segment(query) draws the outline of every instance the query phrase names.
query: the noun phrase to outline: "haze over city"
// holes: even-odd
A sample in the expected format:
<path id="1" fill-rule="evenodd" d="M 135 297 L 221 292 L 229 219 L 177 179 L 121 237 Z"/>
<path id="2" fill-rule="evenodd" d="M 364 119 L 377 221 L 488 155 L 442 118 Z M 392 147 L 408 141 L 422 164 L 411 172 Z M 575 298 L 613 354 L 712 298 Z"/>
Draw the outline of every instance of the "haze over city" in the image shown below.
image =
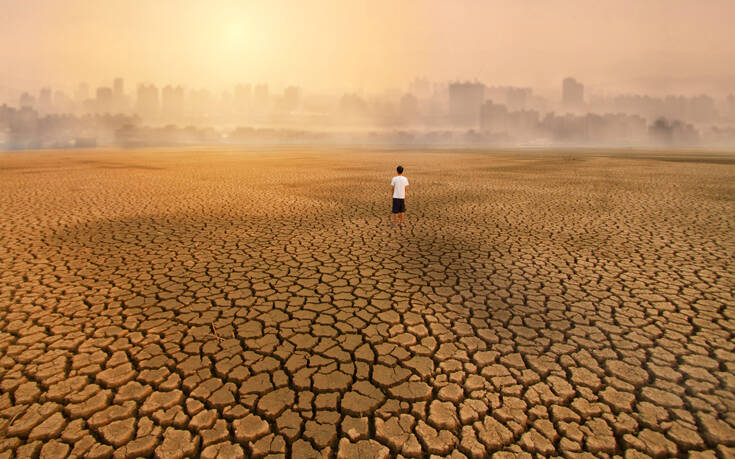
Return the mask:
<path id="1" fill-rule="evenodd" d="M 137 144 L 208 141 L 331 142 L 521 144 L 722 144 L 735 140 L 735 44 L 729 36 L 735 4 L 727 0 L 713 0 L 700 4 L 684 1 L 488 1 L 269 1 L 109 1 L 99 2 L 42 0 L 30 3 L 2 0 L 4 14 L 0 18 L 0 72 L 0 144 L 12 148 L 47 147 L 90 144 Z M 313 131 L 353 129 L 410 130 L 377 137 L 327 138 Z M 264 135 L 248 129 L 289 129 Z M 51 115 L 87 116 L 86 120 L 64 118 L 63 122 Z M 188 135 L 175 130 L 189 126 Z"/>
<path id="2" fill-rule="evenodd" d="M 497 0 L 485 2 L 402 1 L 280 0 L 266 2 L 223 0 L 211 2 L 164 0 L 155 2 L 112 0 L 102 2 L 41 0 L 30 2 L 3 0 L 0 21 L 0 57 L 3 61 L 1 86 L 26 90 L 48 85 L 70 88 L 82 80 L 98 86 L 120 75 L 132 81 L 150 81 L 223 90 L 240 81 L 263 81 L 278 86 L 297 84 L 320 91 L 380 90 L 400 87 L 419 74 L 435 80 L 478 79 L 494 84 L 554 88 L 563 77 L 573 75 L 601 91 L 672 92 L 731 91 L 734 79 L 735 43 L 731 38 L 731 18 L 735 16 L 735 4 L 728 0 L 693 2 L 685 0 L 656 0 L 643 2 L 632 0 L 591 2 L 584 0 L 523 1 Z"/>

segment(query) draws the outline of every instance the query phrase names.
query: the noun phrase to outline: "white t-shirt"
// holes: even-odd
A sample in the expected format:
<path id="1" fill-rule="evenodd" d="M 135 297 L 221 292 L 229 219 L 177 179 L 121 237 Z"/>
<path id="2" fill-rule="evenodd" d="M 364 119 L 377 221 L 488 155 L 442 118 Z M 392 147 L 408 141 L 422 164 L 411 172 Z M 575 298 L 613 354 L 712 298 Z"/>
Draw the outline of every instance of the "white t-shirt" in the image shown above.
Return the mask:
<path id="1" fill-rule="evenodd" d="M 391 179 L 391 184 L 394 188 L 393 198 L 405 199 L 405 188 L 410 184 L 407 178 L 403 176 L 396 176 Z"/>

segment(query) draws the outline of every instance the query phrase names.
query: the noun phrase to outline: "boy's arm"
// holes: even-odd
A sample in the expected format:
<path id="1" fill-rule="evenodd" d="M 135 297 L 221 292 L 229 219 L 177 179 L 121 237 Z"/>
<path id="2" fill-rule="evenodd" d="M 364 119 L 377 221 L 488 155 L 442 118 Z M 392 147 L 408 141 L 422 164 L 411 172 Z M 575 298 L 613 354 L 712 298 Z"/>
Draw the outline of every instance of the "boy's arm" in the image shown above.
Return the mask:
<path id="1" fill-rule="evenodd" d="M 391 196 L 393 196 L 395 188 L 395 185 L 392 185 Z"/>

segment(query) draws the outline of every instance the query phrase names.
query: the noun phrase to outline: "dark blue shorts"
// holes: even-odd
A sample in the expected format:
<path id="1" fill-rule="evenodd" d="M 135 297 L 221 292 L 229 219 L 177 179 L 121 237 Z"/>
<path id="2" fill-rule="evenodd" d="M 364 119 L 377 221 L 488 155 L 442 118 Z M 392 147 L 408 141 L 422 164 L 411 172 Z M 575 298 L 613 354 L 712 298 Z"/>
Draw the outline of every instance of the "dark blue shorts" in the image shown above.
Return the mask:
<path id="1" fill-rule="evenodd" d="M 402 213 L 406 211 L 405 204 L 405 199 L 393 198 L 392 209 L 392 213 L 396 214 L 398 213 Z"/>

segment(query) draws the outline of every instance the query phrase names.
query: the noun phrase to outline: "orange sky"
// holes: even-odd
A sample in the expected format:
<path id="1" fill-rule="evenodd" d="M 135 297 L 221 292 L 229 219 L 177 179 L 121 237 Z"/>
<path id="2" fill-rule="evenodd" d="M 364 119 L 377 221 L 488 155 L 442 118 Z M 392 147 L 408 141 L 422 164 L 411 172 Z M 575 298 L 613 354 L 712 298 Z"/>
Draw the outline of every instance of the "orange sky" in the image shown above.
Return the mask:
<path id="1" fill-rule="evenodd" d="M 125 76 L 129 86 L 141 81 L 223 89 L 237 82 L 267 82 L 276 87 L 292 83 L 319 90 L 374 90 L 389 87 L 403 88 L 414 76 L 424 75 L 434 79 L 477 78 L 487 83 L 557 87 L 562 78 L 571 74 L 594 88 L 611 90 L 644 89 L 685 90 L 716 85 L 725 90 L 735 81 L 735 40 L 731 39 L 735 0 L 435 0 L 208 0 L 0 0 L 0 86 L 34 90 L 46 84 L 69 89 L 80 81 L 109 85 L 115 76 Z"/>

